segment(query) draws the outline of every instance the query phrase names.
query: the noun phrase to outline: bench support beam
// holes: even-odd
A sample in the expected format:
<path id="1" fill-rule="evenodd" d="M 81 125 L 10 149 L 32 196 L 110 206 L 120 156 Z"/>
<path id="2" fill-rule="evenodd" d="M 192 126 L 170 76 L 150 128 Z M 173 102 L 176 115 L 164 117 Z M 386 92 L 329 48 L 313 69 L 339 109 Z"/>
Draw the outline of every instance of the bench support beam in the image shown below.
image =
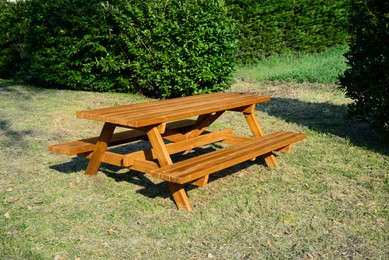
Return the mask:
<path id="1" fill-rule="evenodd" d="M 101 163 L 103 157 L 106 150 L 109 145 L 110 140 L 117 125 L 109 123 L 105 123 L 102 130 L 99 138 L 96 144 L 95 149 L 92 155 L 85 172 L 86 175 L 95 175 L 97 172 Z"/>
<path id="2" fill-rule="evenodd" d="M 191 205 L 184 189 L 184 186 L 180 184 L 169 182 L 168 181 L 168 185 L 174 200 L 176 204 L 177 208 L 181 209 L 185 209 L 189 211 L 193 210 L 192 209 Z"/>
<path id="3" fill-rule="evenodd" d="M 157 158 L 160 165 L 163 166 L 168 166 L 173 164 L 171 158 L 160 133 L 156 125 L 155 127 L 151 128 L 147 133 L 149 139 Z M 188 198 L 184 189 L 184 186 L 180 184 L 168 182 L 168 185 L 171 192 L 173 198 L 178 208 L 184 208 L 191 212 L 192 208 Z"/>
<path id="4" fill-rule="evenodd" d="M 252 112 L 248 113 L 244 112 L 244 115 L 247 122 L 251 130 L 254 137 L 261 137 L 265 135 L 263 130 L 258 121 L 257 117 L 255 116 L 254 109 L 255 105 L 251 105 L 253 106 Z M 278 165 L 277 161 L 273 153 L 267 153 L 269 154 L 264 154 L 262 157 L 264 158 L 265 162 L 268 167 L 273 167 Z"/>

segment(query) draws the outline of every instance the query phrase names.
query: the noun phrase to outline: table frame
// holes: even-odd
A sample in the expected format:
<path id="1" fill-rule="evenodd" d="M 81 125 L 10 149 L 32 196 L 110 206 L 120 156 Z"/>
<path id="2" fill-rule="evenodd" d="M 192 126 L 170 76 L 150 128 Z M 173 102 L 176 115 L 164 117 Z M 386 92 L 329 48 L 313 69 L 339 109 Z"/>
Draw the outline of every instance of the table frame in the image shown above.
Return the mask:
<path id="1" fill-rule="evenodd" d="M 204 113 L 200 111 L 188 111 L 187 115 L 197 114 L 197 119 L 192 129 L 184 133 L 176 133 L 166 128 L 166 123 L 171 120 L 168 118 L 157 123 L 148 125 L 143 125 L 139 127 L 135 127 L 130 124 L 124 125 L 122 123 L 114 123 L 102 118 L 97 119 L 105 122 L 93 152 L 89 155 L 90 160 L 86 169 L 85 174 L 90 175 L 96 175 L 104 156 L 108 154 L 107 149 L 116 127 L 127 127 L 145 132 L 152 147 L 151 152 L 158 162 L 158 164 L 148 159 L 136 159 L 136 166 L 131 168 L 147 173 L 151 169 L 165 166 L 173 164 L 171 157 L 172 152 L 169 152 L 168 145 L 165 144 L 163 134 L 169 133 L 167 139 L 175 144 L 178 149 L 182 143 L 183 147 L 200 136 L 201 135 L 209 135 L 213 133 L 206 132 L 207 128 L 226 111 L 233 111 L 242 113 L 254 137 L 264 136 L 264 132 L 255 114 L 255 107 L 257 103 L 268 101 L 270 97 L 262 97 L 262 99 L 254 98 L 248 104 L 242 105 L 230 106 L 227 108 L 218 108 L 210 111 L 208 110 Z M 191 206 L 182 184 L 168 182 L 169 189 L 178 208 L 185 208 L 191 211 Z M 277 162 L 273 154 L 268 154 L 263 156 L 268 166 L 275 166 Z M 199 186 L 205 186 L 208 181 L 208 175 L 192 183 Z M 234 136 L 231 132 L 228 139 L 234 143 L 245 137 Z M 88 111 L 82 111 L 77 114 L 80 117 L 88 118 Z M 138 152 L 125 155 L 126 160 Z M 185 118 L 185 115 L 178 118 Z M 216 96 L 215 94 L 207 94 Z M 199 100 L 202 97 L 198 96 Z"/>

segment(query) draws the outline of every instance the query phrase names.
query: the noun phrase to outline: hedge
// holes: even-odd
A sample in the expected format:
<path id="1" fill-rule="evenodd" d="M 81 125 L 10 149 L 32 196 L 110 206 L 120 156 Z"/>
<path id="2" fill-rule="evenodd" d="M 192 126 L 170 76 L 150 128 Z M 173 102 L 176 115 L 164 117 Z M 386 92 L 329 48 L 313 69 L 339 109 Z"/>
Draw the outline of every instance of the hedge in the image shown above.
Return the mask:
<path id="1" fill-rule="evenodd" d="M 27 18 L 25 4 L 24 2 L 12 3 L 4 0 L 0 0 L 0 78 L 13 78 L 21 70 L 23 65 L 24 43 L 24 38 L 29 26 L 29 22 Z"/>
<path id="2" fill-rule="evenodd" d="M 350 8 L 349 0 L 327 1 L 329 0 L 280 0 L 276 1 L 270 0 L 225 0 L 229 10 L 229 15 L 234 18 L 239 30 L 239 40 L 237 56 L 240 61 L 244 63 L 254 62 L 272 54 L 284 52 L 289 50 L 314 52 L 321 51 L 328 47 L 345 44 L 349 41 L 349 37 L 347 29 L 348 23 L 348 15 Z"/>
<path id="3" fill-rule="evenodd" d="M 163 98 L 219 91 L 228 87 L 232 70 L 236 61 L 245 63 L 254 62 L 266 56 L 290 50 L 320 51 L 327 47 L 346 43 L 349 38 L 346 28 L 348 22 L 349 0 L 330 1 L 326 0 L 261 0 L 219 0 L 162 0 L 148 0 L 144 1 L 130 0 L 111 0 L 107 1 L 95 0 L 33 0 L 10 3 L 5 0 L 0 0 L 0 78 L 15 78 L 45 86 L 95 91 L 115 91 L 137 93 Z"/>
<path id="4" fill-rule="evenodd" d="M 381 133 L 389 139 L 389 2 L 386 0 L 354 0 L 352 7 L 352 18 L 351 29 L 352 39 L 349 52 L 345 55 L 348 60 L 349 68 L 340 79 L 341 84 L 340 88 L 344 90 L 347 96 L 355 101 L 348 107 L 349 115 L 358 118 L 368 121 Z"/>
<path id="5" fill-rule="evenodd" d="M 6 67 L 14 62 L 17 73 L 1 73 L 0 77 L 17 76 L 23 80 L 50 87 L 55 87 L 95 91 L 113 91 L 139 93 L 154 97 L 165 98 L 197 94 L 223 90 L 229 86 L 231 74 L 234 66 L 235 35 L 232 22 L 228 17 L 222 2 L 218 1 L 182 0 L 178 1 L 170 0 L 159 1 L 113 0 L 109 1 L 93 0 L 36 0 L 15 4 L 24 10 L 28 27 L 23 37 L 16 43 L 22 46 L 18 53 L 5 53 L 5 62 L 0 63 L 0 71 L 6 71 Z M 8 30 L 8 26 L 0 26 L 0 47 L 10 50 L 10 38 L 2 33 Z M 2 0 L 1 4 L 11 9 L 3 12 L 12 14 L 12 8 Z M 21 63 L 12 61 L 17 56 L 22 57 Z"/>

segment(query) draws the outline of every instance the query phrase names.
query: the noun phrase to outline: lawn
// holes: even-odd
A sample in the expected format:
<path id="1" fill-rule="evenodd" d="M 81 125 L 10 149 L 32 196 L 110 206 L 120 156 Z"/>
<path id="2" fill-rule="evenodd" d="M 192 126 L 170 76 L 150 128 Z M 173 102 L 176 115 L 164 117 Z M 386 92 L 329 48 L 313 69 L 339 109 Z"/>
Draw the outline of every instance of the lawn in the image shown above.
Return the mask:
<path id="1" fill-rule="evenodd" d="M 307 134 L 309 138 L 293 146 L 292 153 L 278 156 L 280 166 L 268 169 L 261 163 L 248 162 L 214 174 L 208 186 L 203 188 L 189 187 L 188 194 L 195 210 L 191 212 L 177 210 L 170 197 L 166 184 L 141 173 L 102 164 L 97 177 L 84 176 L 87 159 L 64 156 L 47 152 L 47 145 L 98 135 L 101 123 L 75 118 L 76 111 L 101 107 L 147 101 L 143 96 L 109 93 L 98 93 L 43 89 L 0 80 L 0 258 L 5 259 L 253 259 L 389 259 L 388 231 L 389 227 L 388 197 L 389 185 L 389 148 L 382 144 L 366 124 L 345 120 L 346 106 L 350 101 L 333 85 L 246 81 L 237 81 L 229 91 L 272 96 L 270 103 L 258 105 L 256 113 L 266 133 L 280 130 L 299 131 Z M 237 113 L 224 114 L 212 129 L 234 128 L 240 134 L 249 134 L 249 129 Z"/>

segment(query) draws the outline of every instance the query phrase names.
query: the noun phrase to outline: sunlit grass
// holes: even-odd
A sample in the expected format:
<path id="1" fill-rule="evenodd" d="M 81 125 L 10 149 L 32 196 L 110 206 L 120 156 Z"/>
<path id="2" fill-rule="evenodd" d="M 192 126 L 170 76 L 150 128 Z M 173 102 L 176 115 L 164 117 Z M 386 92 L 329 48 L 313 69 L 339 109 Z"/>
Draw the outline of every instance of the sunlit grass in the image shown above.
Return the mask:
<path id="1" fill-rule="evenodd" d="M 334 85 L 267 83 L 238 81 L 230 91 L 267 95 L 273 97 L 269 103 L 258 105 L 256 113 L 266 133 L 283 130 L 305 132 L 309 138 L 294 146 L 291 153 L 278 156 L 279 168 L 268 169 L 262 164 L 244 163 L 213 175 L 208 186 L 203 188 L 188 187 L 188 194 L 194 208 L 193 212 L 178 211 L 170 199 L 167 185 L 146 175 L 124 169 L 102 165 L 97 177 L 84 176 L 86 159 L 68 157 L 47 152 L 47 145 L 93 136 L 99 133 L 102 124 L 75 117 L 75 113 L 80 110 L 145 101 L 143 97 L 125 94 L 80 92 L 44 89 L 1 82 L 0 87 L 0 224 L 0 259 L 131 259 L 346 259 L 387 259 L 389 254 L 387 241 L 389 225 L 388 200 L 388 188 L 389 151 L 366 125 L 345 120 L 343 115 L 349 102 Z M 238 134 L 248 134 L 249 130 L 240 114 L 231 112 L 226 114 L 214 125 L 213 129 L 233 128 Z"/>
<path id="2" fill-rule="evenodd" d="M 282 81 L 300 83 L 317 83 L 334 84 L 337 82 L 339 75 L 343 74 L 343 73 L 347 67 L 346 60 L 343 55 L 347 50 L 347 46 L 339 47 L 330 48 L 323 52 L 317 53 L 305 53 L 301 52 L 285 53 L 271 56 L 254 64 L 242 65 L 237 66 L 234 76 L 240 80 L 259 81 Z"/>

